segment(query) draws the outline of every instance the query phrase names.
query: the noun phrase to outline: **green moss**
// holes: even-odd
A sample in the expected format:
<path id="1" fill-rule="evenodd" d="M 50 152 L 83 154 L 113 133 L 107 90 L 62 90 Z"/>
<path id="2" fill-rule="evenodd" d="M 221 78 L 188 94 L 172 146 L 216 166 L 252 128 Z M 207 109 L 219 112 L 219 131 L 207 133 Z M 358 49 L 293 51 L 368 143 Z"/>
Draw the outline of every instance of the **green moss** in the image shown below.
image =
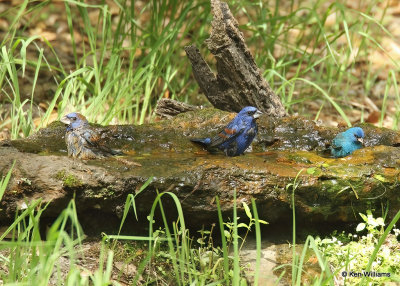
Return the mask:
<path id="1" fill-rule="evenodd" d="M 89 189 L 85 190 L 85 196 L 89 198 L 94 198 L 98 199 L 101 198 L 106 199 L 111 198 L 115 196 L 115 191 L 111 189 L 107 188 L 103 188 L 99 190 L 95 190 Z"/>
<path id="2" fill-rule="evenodd" d="M 307 158 L 301 155 L 303 154 L 300 154 L 300 155 L 296 153 L 294 154 L 290 154 L 288 155 L 288 159 L 297 163 L 310 164 L 312 164 L 312 162 Z"/>
<path id="3" fill-rule="evenodd" d="M 56 179 L 61 180 L 63 181 L 63 185 L 67 187 L 77 187 L 82 186 L 83 182 L 75 176 L 71 174 L 66 174 L 68 173 L 64 170 L 60 170 L 55 176 Z"/>
<path id="4" fill-rule="evenodd" d="M 80 180 L 76 177 L 72 175 L 67 175 L 69 176 L 66 176 L 63 182 L 64 185 L 68 187 L 77 187 L 82 185 L 82 181 Z"/>
<path id="5" fill-rule="evenodd" d="M 63 180 L 64 176 L 65 178 L 66 172 L 65 170 L 60 170 L 60 171 L 56 173 L 55 178 L 59 180 Z"/>

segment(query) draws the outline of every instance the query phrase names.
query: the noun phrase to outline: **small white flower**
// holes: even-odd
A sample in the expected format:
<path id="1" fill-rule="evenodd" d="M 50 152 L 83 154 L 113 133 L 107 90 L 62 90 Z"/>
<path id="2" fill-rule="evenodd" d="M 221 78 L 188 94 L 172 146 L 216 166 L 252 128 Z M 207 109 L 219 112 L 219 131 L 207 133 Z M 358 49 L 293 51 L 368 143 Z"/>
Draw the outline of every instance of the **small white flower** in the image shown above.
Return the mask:
<path id="1" fill-rule="evenodd" d="M 22 202 L 20 206 L 20 209 L 23 210 L 27 209 L 28 207 L 26 203 L 27 202 Z"/>
<path id="2" fill-rule="evenodd" d="M 386 246 L 385 245 L 382 249 L 382 256 L 386 257 L 384 258 L 389 258 L 390 256 L 390 249 Z"/>

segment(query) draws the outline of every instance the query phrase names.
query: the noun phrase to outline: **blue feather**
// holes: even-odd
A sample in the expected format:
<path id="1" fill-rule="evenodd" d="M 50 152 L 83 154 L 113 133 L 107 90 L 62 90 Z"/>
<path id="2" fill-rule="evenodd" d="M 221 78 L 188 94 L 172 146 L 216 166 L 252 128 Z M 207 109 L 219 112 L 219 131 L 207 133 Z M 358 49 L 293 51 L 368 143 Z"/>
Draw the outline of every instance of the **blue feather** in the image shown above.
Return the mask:
<path id="1" fill-rule="evenodd" d="M 257 134 L 257 125 L 256 120 L 261 113 L 256 107 L 249 106 L 242 109 L 232 121 L 220 132 L 215 137 L 199 138 L 195 138 L 191 139 L 192 142 L 200 144 L 208 150 L 211 151 L 216 148 L 222 151 L 228 156 L 237 156 L 243 154 L 244 152 L 250 145 Z"/>
<path id="2" fill-rule="evenodd" d="M 333 157 L 338 158 L 347 156 L 351 154 L 356 150 L 362 148 L 363 139 L 365 135 L 363 130 L 359 127 L 354 127 L 349 129 L 344 132 L 340 133 L 333 139 L 331 147 L 331 153 Z"/>

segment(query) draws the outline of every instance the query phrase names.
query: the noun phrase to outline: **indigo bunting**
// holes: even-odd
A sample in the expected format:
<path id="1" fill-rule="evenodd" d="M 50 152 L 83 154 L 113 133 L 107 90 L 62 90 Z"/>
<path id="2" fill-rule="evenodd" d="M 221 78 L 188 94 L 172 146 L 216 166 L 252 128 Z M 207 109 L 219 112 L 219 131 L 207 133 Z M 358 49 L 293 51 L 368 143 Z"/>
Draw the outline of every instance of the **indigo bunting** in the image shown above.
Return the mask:
<path id="1" fill-rule="evenodd" d="M 362 128 L 358 127 L 354 127 L 349 129 L 344 132 L 340 133 L 333 139 L 331 147 L 331 153 L 333 157 L 338 158 L 347 156 L 351 154 L 356 150 L 362 148 L 362 145 L 364 136 L 364 132 Z"/>
<path id="2" fill-rule="evenodd" d="M 75 158 L 88 159 L 92 159 L 101 158 L 113 155 L 121 155 L 122 152 L 113 150 L 103 145 L 103 138 L 101 138 L 100 134 L 91 128 L 87 120 L 84 116 L 77 112 L 73 112 L 63 117 L 61 120 L 62 123 L 67 124 L 65 139 L 67 145 L 68 155 Z"/>
<path id="3" fill-rule="evenodd" d="M 212 150 L 217 148 L 223 151 L 228 156 L 237 156 L 243 154 L 245 150 L 249 147 L 256 135 L 258 130 L 257 129 L 256 119 L 260 116 L 261 112 L 256 108 L 251 106 L 247 106 L 241 110 L 233 120 L 219 133 L 214 138 L 191 139 L 191 141 L 200 144 L 208 150 Z"/>

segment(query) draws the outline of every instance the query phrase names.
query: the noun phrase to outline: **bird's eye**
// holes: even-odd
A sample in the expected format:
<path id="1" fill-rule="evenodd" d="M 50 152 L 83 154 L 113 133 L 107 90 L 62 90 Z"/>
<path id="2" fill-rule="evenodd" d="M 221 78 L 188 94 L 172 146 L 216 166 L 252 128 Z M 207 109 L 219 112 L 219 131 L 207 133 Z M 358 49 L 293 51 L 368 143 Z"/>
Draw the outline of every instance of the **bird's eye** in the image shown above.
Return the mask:
<path id="1" fill-rule="evenodd" d="M 74 121 L 76 121 L 77 118 L 75 117 L 70 118 Z"/>
<path id="2" fill-rule="evenodd" d="M 252 115 L 252 112 L 250 111 L 249 110 L 248 115 Z"/>

